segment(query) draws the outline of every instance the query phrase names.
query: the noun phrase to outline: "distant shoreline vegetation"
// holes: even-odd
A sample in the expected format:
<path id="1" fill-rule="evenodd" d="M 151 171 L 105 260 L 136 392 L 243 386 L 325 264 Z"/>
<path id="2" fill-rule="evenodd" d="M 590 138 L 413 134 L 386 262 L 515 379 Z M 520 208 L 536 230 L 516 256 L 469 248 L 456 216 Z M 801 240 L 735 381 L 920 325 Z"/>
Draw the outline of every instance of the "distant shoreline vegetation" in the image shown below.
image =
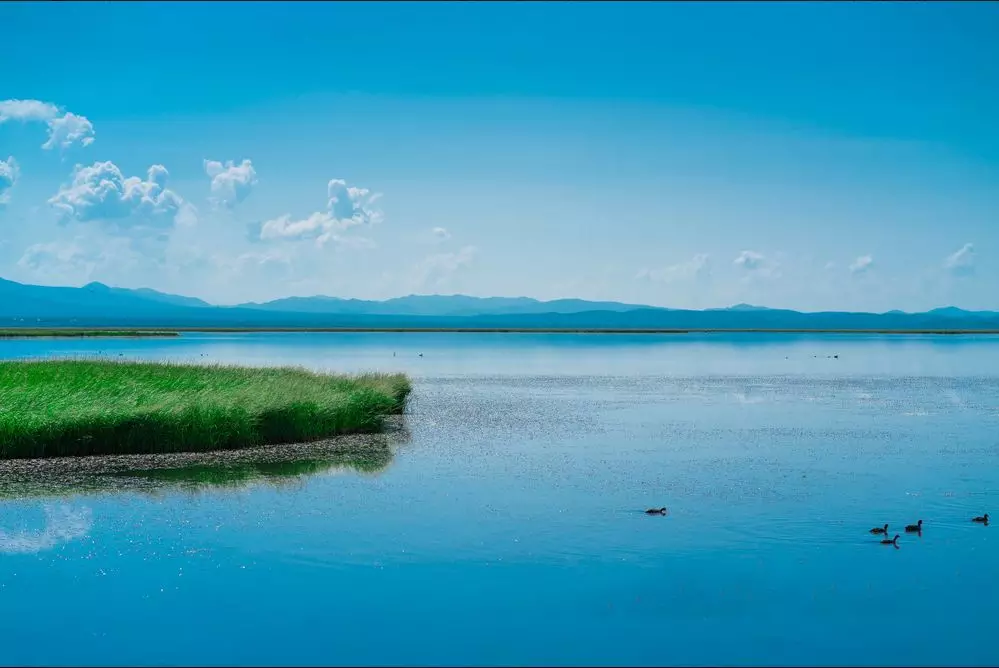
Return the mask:
<path id="1" fill-rule="evenodd" d="M 218 451 L 274 444 L 310 442 L 343 434 L 379 432 L 386 416 L 402 413 L 412 385 L 407 377 L 400 374 L 332 375 L 295 368 L 247 368 L 233 366 L 91 360 L 0 361 L 0 460 L 95 455 Z"/>
<path id="2" fill-rule="evenodd" d="M 56 328 L 14 328 L 0 329 L 0 338 L 29 338 L 94 337 L 174 337 L 179 336 L 179 331 L 172 331 L 137 329 L 74 329 Z"/>
<path id="3" fill-rule="evenodd" d="M 0 339 L 81 337 L 92 338 L 108 337 L 125 338 L 133 337 L 138 338 L 177 337 L 185 333 L 231 333 L 235 334 L 270 333 L 430 333 L 589 334 L 830 334 L 925 335 L 999 335 L 999 329 L 963 329 L 930 328 L 922 329 L 865 328 L 847 329 L 807 328 L 558 328 L 529 327 L 519 328 L 461 327 L 264 327 L 178 327 L 167 330 L 138 328 L 132 329 L 94 329 L 81 330 L 60 328 L 0 329 Z"/>

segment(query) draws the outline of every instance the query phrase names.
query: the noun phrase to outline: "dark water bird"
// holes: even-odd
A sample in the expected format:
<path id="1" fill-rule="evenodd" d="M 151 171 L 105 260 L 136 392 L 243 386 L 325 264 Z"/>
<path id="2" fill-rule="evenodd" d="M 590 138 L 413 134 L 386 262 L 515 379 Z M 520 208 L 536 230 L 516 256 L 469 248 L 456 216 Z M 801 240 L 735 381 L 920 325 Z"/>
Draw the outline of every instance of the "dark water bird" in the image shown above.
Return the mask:
<path id="1" fill-rule="evenodd" d="M 923 522 L 920 518 L 916 524 L 906 526 L 905 529 L 906 532 L 921 532 Z"/>
<path id="2" fill-rule="evenodd" d="M 870 531 L 871 534 L 883 534 L 887 535 L 888 526 L 887 522 L 883 528 L 872 528 Z"/>
<path id="3" fill-rule="evenodd" d="M 881 540 L 881 545 L 892 545 L 897 547 L 897 542 L 900 536 L 896 534 L 893 539 L 885 538 Z"/>
<path id="4" fill-rule="evenodd" d="M 418 356 L 422 358 L 423 357 L 423 353 L 421 352 L 422 353 L 418 353 Z"/>
<path id="5" fill-rule="evenodd" d="M 982 516 L 976 517 L 971 520 L 974 522 L 988 524 L 989 522 L 989 515 L 990 514 L 986 513 Z"/>
<path id="6" fill-rule="evenodd" d="M 667 515 L 667 507 L 658 508 L 658 509 L 654 508 L 648 509 L 644 512 L 649 515 Z"/>

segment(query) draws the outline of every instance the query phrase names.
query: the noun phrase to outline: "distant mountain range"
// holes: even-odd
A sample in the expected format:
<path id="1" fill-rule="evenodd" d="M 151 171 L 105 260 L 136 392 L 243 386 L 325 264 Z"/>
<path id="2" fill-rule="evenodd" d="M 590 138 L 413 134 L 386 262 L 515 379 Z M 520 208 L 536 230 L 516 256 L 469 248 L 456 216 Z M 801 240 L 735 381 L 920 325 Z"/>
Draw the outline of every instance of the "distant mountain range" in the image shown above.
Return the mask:
<path id="1" fill-rule="evenodd" d="M 802 312 L 742 304 L 722 309 L 680 310 L 633 304 L 566 299 L 542 301 L 524 297 L 408 296 L 378 302 L 321 296 L 285 298 L 263 303 L 247 303 L 234 306 L 216 306 L 199 299 L 162 293 L 154 290 L 115 288 L 94 282 L 82 287 L 53 287 L 28 285 L 0 279 L 0 327 L 33 326 L 150 327 L 259 327 L 433 328 L 650 329 L 720 329 L 885 330 L 944 329 L 999 330 L 999 313 L 990 311 L 968 311 L 950 306 L 921 313 Z"/>

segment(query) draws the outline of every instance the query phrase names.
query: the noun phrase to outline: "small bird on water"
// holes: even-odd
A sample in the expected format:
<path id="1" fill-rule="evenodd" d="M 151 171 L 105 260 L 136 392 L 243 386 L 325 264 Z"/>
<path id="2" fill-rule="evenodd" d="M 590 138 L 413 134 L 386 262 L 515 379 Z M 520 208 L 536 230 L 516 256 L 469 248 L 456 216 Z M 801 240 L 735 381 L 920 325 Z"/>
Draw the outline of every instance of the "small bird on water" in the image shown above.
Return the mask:
<path id="1" fill-rule="evenodd" d="M 980 523 L 989 524 L 989 515 L 990 514 L 986 513 L 982 516 L 976 517 L 972 519 L 973 522 Z"/>
<path id="2" fill-rule="evenodd" d="M 896 534 L 893 539 L 885 538 L 881 540 L 881 545 L 894 545 L 897 549 L 897 542 L 900 536 Z"/>
<path id="3" fill-rule="evenodd" d="M 919 519 L 917 524 L 912 525 L 908 525 L 904 528 L 906 532 L 921 532 L 923 520 Z"/>
<path id="4" fill-rule="evenodd" d="M 888 526 L 887 522 L 883 528 L 872 528 L 870 531 L 871 534 L 883 534 L 887 535 Z"/>
<path id="5" fill-rule="evenodd" d="M 667 515 L 667 507 L 657 508 L 646 509 L 645 513 L 651 515 Z"/>

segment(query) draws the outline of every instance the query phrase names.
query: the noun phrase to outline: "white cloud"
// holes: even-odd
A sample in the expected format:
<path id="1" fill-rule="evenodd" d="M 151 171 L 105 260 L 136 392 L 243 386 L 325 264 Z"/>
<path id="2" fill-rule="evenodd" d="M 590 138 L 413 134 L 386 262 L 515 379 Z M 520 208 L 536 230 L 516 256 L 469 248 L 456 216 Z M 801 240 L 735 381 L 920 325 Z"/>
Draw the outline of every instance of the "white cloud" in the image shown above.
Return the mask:
<path id="1" fill-rule="evenodd" d="M 779 263 L 755 251 L 749 250 L 744 250 L 734 259 L 733 264 L 744 272 L 743 280 L 748 281 L 757 278 L 770 278 L 775 279 L 781 277 L 780 267 Z"/>
<path id="2" fill-rule="evenodd" d="M 708 255 L 702 253 L 694 256 L 688 261 L 659 269 L 644 269 L 639 272 L 637 278 L 644 279 L 654 282 L 670 283 L 678 281 L 703 279 L 710 275 L 711 263 Z"/>
<path id="3" fill-rule="evenodd" d="M 446 284 L 453 276 L 457 272 L 471 265 L 478 254 L 477 248 L 473 246 L 466 246 L 456 252 L 438 254 L 426 257 L 416 266 L 416 284 L 421 287 L 438 287 Z"/>
<path id="4" fill-rule="evenodd" d="M 37 270 L 52 266 L 72 267 L 77 268 L 82 267 L 86 269 L 85 273 L 89 274 L 100 260 L 100 254 L 85 250 L 79 243 L 55 241 L 54 242 L 33 244 L 26 249 L 17 264 L 22 267 Z"/>
<path id="5" fill-rule="evenodd" d="M 47 150 L 58 147 L 65 149 L 78 142 L 83 146 L 89 146 L 94 140 L 94 131 L 92 123 L 85 117 L 68 112 L 62 116 L 49 120 L 49 140 L 41 147 Z"/>
<path id="6" fill-rule="evenodd" d="M 182 222 L 189 223 L 194 210 L 177 193 L 166 188 L 168 173 L 163 165 L 154 165 L 149 168 L 145 179 L 135 176 L 125 178 L 114 162 L 96 162 L 91 166 L 77 165 L 74 170 L 71 183 L 62 187 L 57 194 L 48 200 L 49 204 L 61 212 L 64 217 L 82 222 L 103 221 L 113 229 L 144 228 L 170 228 L 180 217 Z"/>
<path id="7" fill-rule="evenodd" d="M 850 265 L 849 268 L 850 273 L 857 275 L 866 273 L 873 267 L 874 261 L 871 255 L 858 256 Z"/>
<path id="8" fill-rule="evenodd" d="M 234 258 L 215 255 L 211 258 L 214 265 L 219 267 L 226 274 L 238 279 L 252 278 L 257 279 L 263 278 L 270 281 L 284 281 L 291 273 L 293 264 L 291 255 L 277 250 L 272 250 L 267 252 L 251 252 L 243 253 Z"/>
<path id="9" fill-rule="evenodd" d="M 37 100 L 24 100 L 10 99 L 0 101 L 0 123 L 8 120 L 29 121 L 46 121 L 59 115 L 59 109 L 55 105 Z"/>
<path id="10" fill-rule="evenodd" d="M 747 271 L 755 271 L 760 269 L 766 264 L 766 259 L 762 254 L 749 250 L 743 250 L 736 258 L 733 262 L 733 264 Z"/>
<path id="11" fill-rule="evenodd" d="M 329 213 L 323 212 L 315 212 L 306 218 L 297 220 L 288 214 L 266 221 L 262 226 L 260 232 L 260 240 L 272 240 L 283 239 L 290 240 L 315 239 L 318 245 L 323 245 L 328 242 L 339 240 L 341 233 L 350 227 L 350 221 L 339 221 Z"/>
<path id="12" fill-rule="evenodd" d="M 975 251 L 972 243 L 967 243 L 958 250 L 945 258 L 943 265 L 944 269 L 957 276 L 970 276 L 975 274 Z"/>
<path id="13" fill-rule="evenodd" d="M 62 110 L 53 104 L 36 100 L 11 100 L 0 101 L 0 124 L 10 120 L 25 122 L 45 122 L 48 128 L 48 140 L 42 145 L 43 149 L 49 150 L 57 147 L 65 149 L 78 142 L 82 146 L 89 146 L 94 140 L 95 132 L 92 124 L 86 117 Z"/>
<path id="14" fill-rule="evenodd" d="M 211 179 L 211 191 L 216 202 L 230 208 L 246 199 L 257 183 L 256 172 L 249 159 L 244 159 L 239 165 L 230 160 L 224 164 L 218 161 L 204 160 L 204 166 L 206 173 Z"/>
<path id="15" fill-rule="evenodd" d="M 129 272 L 141 267 L 148 267 L 149 258 L 144 255 L 145 249 L 136 250 L 129 239 L 108 237 L 103 235 L 86 234 L 70 239 L 60 239 L 44 243 L 37 243 L 26 248 L 16 265 L 34 279 L 43 279 L 61 284 L 85 282 L 93 279 L 96 274 L 105 274 L 109 271 L 118 276 L 126 276 Z M 156 247 L 153 252 L 161 252 Z"/>
<path id="16" fill-rule="evenodd" d="M 431 232 L 435 238 L 439 241 L 445 241 L 451 238 L 451 234 L 446 228 L 440 227 L 434 227 Z"/>
<path id="17" fill-rule="evenodd" d="M 13 157 L 9 157 L 6 161 L 0 160 L 0 204 L 6 203 L 9 199 L 9 192 L 16 182 L 19 176 L 19 169 L 17 163 Z"/>
<path id="18" fill-rule="evenodd" d="M 352 225 L 373 224 L 380 222 L 382 217 L 381 211 L 373 206 L 381 196 L 365 188 L 347 187 L 345 181 L 338 179 L 332 179 L 328 185 L 328 211 L 339 221 L 351 221 Z"/>
<path id="19" fill-rule="evenodd" d="M 371 245 L 369 240 L 360 241 L 359 238 L 342 236 L 348 229 L 359 226 L 369 226 L 381 222 L 383 213 L 374 206 L 380 196 L 364 188 L 348 187 L 343 180 L 333 179 L 328 183 L 328 196 L 327 211 L 314 212 L 305 218 L 297 219 L 288 214 L 264 222 L 260 227 L 259 236 L 260 240 L 314 240 L 318 246 L 322 246 L 329 242 L 358 245 Z"/>

